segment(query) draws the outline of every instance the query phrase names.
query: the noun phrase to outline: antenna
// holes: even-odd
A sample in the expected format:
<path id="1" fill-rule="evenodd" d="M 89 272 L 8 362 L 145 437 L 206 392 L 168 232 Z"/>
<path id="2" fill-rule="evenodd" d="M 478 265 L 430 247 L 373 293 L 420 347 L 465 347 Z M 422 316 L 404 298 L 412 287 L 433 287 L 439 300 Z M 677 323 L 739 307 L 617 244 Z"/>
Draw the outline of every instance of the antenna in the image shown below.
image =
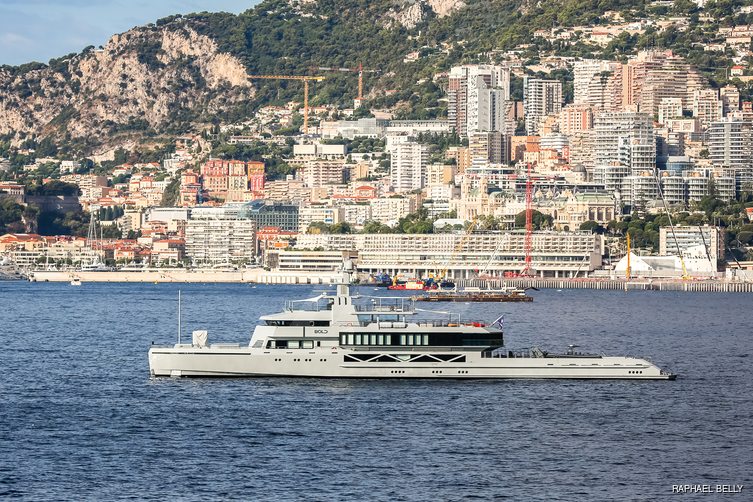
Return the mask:
<path id="1" fill-rule="evenodd" d="M 178 293 L 178 314 L 177 318 L 178 322 L 177 342 L 180 346 L 181 342 L 181 291 L 179 288 Z"/>

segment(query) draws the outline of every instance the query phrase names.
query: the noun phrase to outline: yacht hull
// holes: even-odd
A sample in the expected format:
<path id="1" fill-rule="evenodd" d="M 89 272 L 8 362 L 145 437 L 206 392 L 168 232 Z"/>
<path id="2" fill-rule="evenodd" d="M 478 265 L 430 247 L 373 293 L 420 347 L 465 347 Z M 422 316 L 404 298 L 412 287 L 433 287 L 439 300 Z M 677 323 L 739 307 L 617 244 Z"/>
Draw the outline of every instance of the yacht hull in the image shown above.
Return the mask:
<path id="1" fill-rule="evenodd" d="M 324 351 L 326 350 L 272 351 L 242 347 L 234 349 L 207 347 L 176 346 L 167 348 L 154 347 L 148 352 L 151 376 L 196 377 L 299 377 L 322 378 L 410 378 L 461 379 L 603 379 L 638 380 L 673 380 L 675 375 L 664 372 L 647 360 L 627 357 L 481 357 L 481 353 L 466 354 L 462 362 L 415 362 L 416 358 L 423 356 L 459 356 L 457 352 L 432 351 L 425 353 L 389 351 L 389 355 L 403 360 L 387 362 L 375 361 L 386 353 L 343 350 Z M 375 356 L 370 360 L 364 356 L 359 362 L 351 362 L 354 354 Z"/>

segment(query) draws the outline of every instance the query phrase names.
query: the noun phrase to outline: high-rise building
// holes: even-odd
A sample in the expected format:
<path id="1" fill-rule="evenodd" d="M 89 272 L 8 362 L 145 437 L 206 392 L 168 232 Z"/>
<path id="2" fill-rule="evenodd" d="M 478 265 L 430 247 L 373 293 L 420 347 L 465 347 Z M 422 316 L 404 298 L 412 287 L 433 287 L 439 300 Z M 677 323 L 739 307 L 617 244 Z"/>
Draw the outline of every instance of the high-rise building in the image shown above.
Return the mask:
<path id="1" fill-rule="evenodd" d="M 455 161 L 457 168 L 457 173 L 462 174 L 471 165 L 470 151 L 468 147 L 462 147 L 452 146 L 454 147 L 449 147 L 445 155 L 447 159 Z"/>
<path id="2" fill-rule="evenodd" d="M 591 60 L 587 59 L 574 62 L 573 67 L 574 81 L 573 79 L 574 93 L 574 104 L 589 104 L 589 85 L 594 77 L 603 73 L 611 71 L 614 62 L 602 60 Z"/>
<path id="3" fill-rule="evenodd" d="M 719 99 L 717 90 L 713 89 L 701 89 L 695 91 L 693 95 L 693 116 L 699 119 L 704 130 L 709 126 L 711 122 L 719 121 L 722 117 L 723 113 L 723 102 Z"/>
<path id="4" fill-rule="evenodd" d="M 413 142 L 409 142 L 397 145 L 392 149 L 391 159 L 390 176 L 393 189 L 396 192 L 403 192 L 421 189 L 425 186 L 426 174 L 426 168 L 429 158 L 429 149 L 427 145 Z"/>
<path id="5" fill-rule="evenodd" d="M 725 116 L 732 112 L 740 110 L 740 94 L 738 88 L 732 85 L 728 85 L 720 89 L 720 98 L 723 104 L 723 113 Z"/>
<path id="6" fill-rule="evenodd" d="M 252 220 L 214 214 L 210 217 L 200 217 L 194 218 L 193 214 L 186 224 L 186 254 L 195 266 L 213 266 L 225 264 L 234 264 L 253 263 L 255 258 L 255 233 L 256 225 Z"/>
<path id="7" fill-rule="evenodd" d="M 592 177 L 595 165 L 595 132 L 592 128 L 569 135 L 569 142 L 570 164 L 573 166 L 584 166 L 589 178 Z"/>
<path id="8" fill-rule="evenodd" d="M 469 146 L 472 164 L 476 164 L 480 163 L 485 164 L 491 163 L 498 164 L 507 164 L 509 161 L 508 142 L 508 138 L 500 132 L 491 131 L 489 132 L 476 132 L 469 136 Z"/>
<path id="9" fill-rule="evenodd" d="M 595 137 L 595 160 L 594 181 L 604 184 L 606 189 L 611 192 L 622 189 L 622 178 L 631 175 L 640 175 L 647 170 L 653 175 L 656 159 L 656 140 L 651 117 L 647 114 L 634 112 L 604 112 L 597 116 L 594 123 Z"/>
<path id="10" fill-rule="evenodd" d="M 594 108 L 607 111 L 618 111 L 623 108 L 622 97 L 622 64 L 615 61 L 593 60 L 583 60 L 574 62 L 574 105 L 589 105 Z"/>
<path id="11" fill-rule="evenodd" d="M 728 119 L 711 123 L 707 131 L 709 156 L 714 165 L 723 166 L 743 166 L 750 165 L 753 160 L 753 122 L 735 119 Z"/>
<path id="12" fill-rule="evenodd" d="M 526 130 L 528 135 L 534 135 L 538 134 L 540 124 L 546 117 L 560 113 L 562 106 L 562 83 L 557 80 L 546 80 L 526 77 L 524 80 L 524 101 Z"/>
<path id="13" fill-rule="evenodd" d="M 549 133 L 551 134 L 542 135 L 540 141 L 540 149 L 541 151 L 545 150 L 556 151 L 559 158 L 565 159 L 569 159 L 569 137 L 561 133 Z"/>
<path id="14" fill-rule="evenodd" d="M 683 118 L 682 98 L 663 98 L 660 103 L 658 109 L 658 122 L 665 125 L 669 119 Z"/>
<path id="15" fill-rule="evenodd" d="M 455 67 L 450 70 L 448 88 L 448 117 L 451 127 L 462 137 L 478 131 L 500 131 L 504 128 L 506 107 L 505 102 L 510 98 L 510 68 L 492 65 L 464 65 Z"/>
<path id="16" fill-rule="evenodd" d="M 591 129 L 593 126 L 593 108 L 589 105 L 567 104 L 561 111 L 559 117 L 559 132 L 569 135 L 582 131 Z"/>
<path id="17" fill-rule="evenodd" d="M 683 109 L 691 109 L 694 91 L 704 87 L 703 80 L 698 71 L 693 68 L 681 57 L 673 54 L 671 50 L 649 50 L 640 52 L 636 57 L 631 59 L 622 69 L 623 89 L 623 106 L 638 105 L 639 111 L 654 115 L 656 113 L 663 98 L 681 98 Z"/>

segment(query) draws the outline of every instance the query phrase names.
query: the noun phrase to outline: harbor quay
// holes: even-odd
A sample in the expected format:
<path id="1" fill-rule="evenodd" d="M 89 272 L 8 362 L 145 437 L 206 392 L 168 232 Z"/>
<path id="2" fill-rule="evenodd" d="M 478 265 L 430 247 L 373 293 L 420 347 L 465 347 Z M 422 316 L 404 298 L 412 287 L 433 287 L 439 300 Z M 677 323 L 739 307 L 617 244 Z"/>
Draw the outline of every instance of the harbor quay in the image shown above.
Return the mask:
<path id="1" fill-rule="evenodd" d="M 222 271 L 212 270 L 172 270 L 134 271 L 103 271 L 91 272 L 69 271 L 40 271 L 31 273 L 28 278 L 31 282 L 68 282 L 77 279 L 83 282 L 120 283 L 234 283 L 300 285 L 321 285 L 338 283 L 339 278 L 337 273 L 323 272 L 308 272 L 270 271 L 263 269 L 233 270 Z M 732 293 L 753 293 L 753 282 L 738 281 L 722 279 L 703 280 L 657 279 L 636 278 L 629 280 L 622 278 L 552 278 L 523 277 L 519 278 L 493 278 L 461 279 L 455 282 L 459 288 L 482 288 L 495 289 L 507 287 L 514 287 L 524 289 L 591 289 L 602 290 L 709 292 Z M 368 274 L 360 274 L 358 279 L 361 284 L 368 285 L 370 279 Z"/>
<path id="2" fill-rule="evenodd" d="M 328 284 L 336 282 L 337 275 L 332 273 L 297 273 L 268 271 L 261 269 L 228 270 L 194 269 L 188 270 L 178 269 L 164 269 L 160 270 L 128 271 L 39 271 L 31 272 L 28 276 L 28 280 L 32 282 L 68 282 L 76 280 L 83 282 L 128 283 L 251 283 L 274 284 Z"/>

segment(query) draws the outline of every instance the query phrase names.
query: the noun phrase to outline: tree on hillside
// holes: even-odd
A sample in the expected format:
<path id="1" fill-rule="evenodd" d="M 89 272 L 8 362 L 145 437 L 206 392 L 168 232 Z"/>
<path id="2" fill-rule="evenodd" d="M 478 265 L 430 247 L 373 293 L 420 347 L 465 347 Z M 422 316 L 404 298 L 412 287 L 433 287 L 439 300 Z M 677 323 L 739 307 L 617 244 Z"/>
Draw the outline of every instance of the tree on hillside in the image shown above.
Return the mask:
<path id="1" fill-rule="evenodd" d="M 180 190 L 180 186 L 181 182 L 180 176 L 176 176 L 166 187 L 160 204 L 163 207 L 174 207 L 178 200 Z"/>
<path id="2" fill-rule="evenodd" d="M 602 234 L 606 231 L 597 221 L 590 220 L 583 222 L 580 226 L 580 230 L 585 231 L 590 231 L 591 233 Z"/>
<path id="3" fill-rule="evenodd" d="M 532 220 L 533 230 L 539 230 L 550 229 L 553 225 L 553 217 L 550 215 L 546 215 L 537 210 L 532 210 Z M 522 211 L 515 216 L 515 228 L 525 228 L 526 224 L 526 211 Z"/>

